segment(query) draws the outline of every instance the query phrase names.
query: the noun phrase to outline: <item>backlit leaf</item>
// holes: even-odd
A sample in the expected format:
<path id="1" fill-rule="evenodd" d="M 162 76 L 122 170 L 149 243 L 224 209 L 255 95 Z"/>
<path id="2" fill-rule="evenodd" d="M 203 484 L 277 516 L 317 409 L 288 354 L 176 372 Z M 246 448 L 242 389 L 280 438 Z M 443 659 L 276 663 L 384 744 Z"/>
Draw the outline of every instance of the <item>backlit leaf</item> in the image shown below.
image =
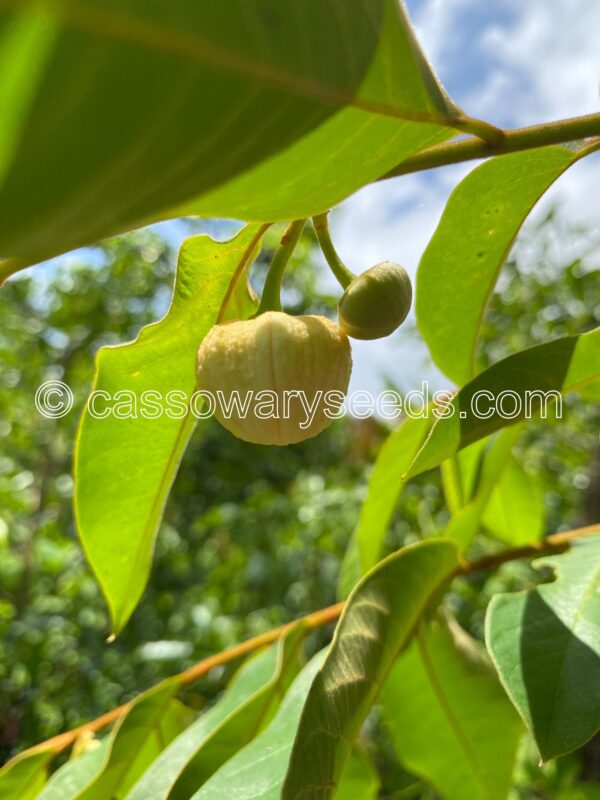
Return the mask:
<path id="1" fill-rule="evenodd" d="M 367 494 L 361 508 L 358 524 L 346 551 L 340 575 L 338 593 L 341 598 L 345 598 L 364 574 L 376 564 L 382 556 L 385 537 L 394 509 L 398 501 L 403 486 L 401 479 L 421 446 L 431 425 L 431 419 L 407 418 L 385 441 L 377 457 L 370 477 Z"/>
<path id="2" fill-rule="evenodd" d="M 8 259 L 0 267 L 0 280 L 22 266 L 96 240 L 164 218 L 195 214 L 257 220 L 293 219 L 324 211 L 411 154 L 455 134 L 447 125 L 469 126 L 443 93 L 418 47 L 402 6 L 394 0 L 267 0 L 220 3 L 174 0 L 166 6 L 134 0 L 80 0 L 76 4 L 40 0 L 39 6 L 52 17 L 57 31 L 25 120 L 18 127 L 21 135 L 0 191 L 0 256 Z M 16 0 L 0 2 L 0 30 L 5 29 L 23 5 Z M 8 79 L 2 71 L 0 86 Z"/>
<path id="3" fill-rule="evenodd" d="M 138 696 L 114 728 L 107 743 L 105 756 L 100 770 L 92 782 L 76 795 L 77 800 L 104 800 L 111 797 L 124 795 L 159 754 L 190 722 L 190 712 L 174 697 L 179 688 L 178 679 L 169 679 Z"/>
<path id="4" fill-rule="evenodd" d="M 432 623 L 423 622 L 410 646 L 393 667 L 382 692 L 382 704 L 399 759 L 411 772 L 420 775 L 433 784 L 445 800 L 506 800 L 511 784 L 512 774 L 519 741 L 524 731 L 521 721 L 506 697 L 482 648 L 454 623 L 438 617 Z"/>
<path id="5" fill-rule="evenodd" d="M 75 504 L 79 535 L 87 556 L 109 604 L 115 633 L 122 629 L 136 605 L 145 586 L 150 568 L 155 537 L 169 490 L 195 424 L 194 414 L 188 409 L 188 401 L 195 389 L 195 355 L 200 342 L 218 318 L 249 262 L 254 257 L 263 228 L 249 225 L 229 242 L 219 243 L 204 235 L 186 239 L 181 248 L 172 304 L 164 319 L 143 329 L 134 342 L 116 347 L 104 347 L 98 354 L 94 392 L 101 392 L 93 408 L 86 408 L 80 424 L 75 457 Z M 141 393 L 153 391 L 159 396 L 157 409 L 146 408 Z M 117 392 L 124 392 L 123 419 L 113 413 Z M 171 391 L 179 394 L 171 401 L 166 398 Z"/>
<path id="6" fill-rule="evenodd" d="M 416 310 L 419 329 L 428 345 L 434 361 L 457 385 L 463 385 L 477 373 L 477 343 L 485 309 L 505 260 L 520 228 L 535 203 L 563 172 L 581 157 L 597 148 L 596 144 L 577 151 L 560 146 L 553 146 L 501 156 L 487 161 L 467 175 L 451 195 L 439 225 L 421 260 L 417 275 Z"/>

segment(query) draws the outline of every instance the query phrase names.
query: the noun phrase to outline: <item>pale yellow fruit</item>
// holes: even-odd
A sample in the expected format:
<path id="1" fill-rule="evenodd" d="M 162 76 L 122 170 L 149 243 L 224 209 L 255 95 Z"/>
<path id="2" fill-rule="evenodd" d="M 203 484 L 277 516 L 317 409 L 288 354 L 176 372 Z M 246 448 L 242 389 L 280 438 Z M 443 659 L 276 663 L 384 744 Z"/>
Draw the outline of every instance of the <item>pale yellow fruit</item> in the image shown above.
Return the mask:
<path id="1" fill-rule="evenodd" d="M 224 427 L 241 439 L 252 443 L 282 445 L 298 442 L 317 435 L 331 423 L 347 392 L 351 370 L 351 353 L 348 339 L 336 324 L 321 316 L 291 316 L 284 313 L 269 311 L 252 320 L 228 322 L 214 326 L 200 345 L 197 356 L 197 379 L 199 392 L 209 392 L 215 401 L 214 414 Z M 231 401 L 236 395 L 240 402 L 234 406 Z"/>

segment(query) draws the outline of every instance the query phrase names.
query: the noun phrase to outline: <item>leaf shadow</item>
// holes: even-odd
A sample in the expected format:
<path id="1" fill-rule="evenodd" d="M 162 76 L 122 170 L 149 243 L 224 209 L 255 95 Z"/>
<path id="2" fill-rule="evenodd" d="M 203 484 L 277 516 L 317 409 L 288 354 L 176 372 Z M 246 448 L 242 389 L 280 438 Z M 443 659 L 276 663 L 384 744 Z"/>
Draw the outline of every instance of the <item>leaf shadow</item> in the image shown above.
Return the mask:
<path id="1" fill-rule="evenodd" d="M 544 761 L 571 751 L 582 745 L 600 729 L 600 655 L 580 639 L 559 618 L 554 611 L 544 600 L 539 591 L 532 591 L 527 596 L 523 612 L 519 644 L 525 707 L 528 708 L 532 732 Z"/>

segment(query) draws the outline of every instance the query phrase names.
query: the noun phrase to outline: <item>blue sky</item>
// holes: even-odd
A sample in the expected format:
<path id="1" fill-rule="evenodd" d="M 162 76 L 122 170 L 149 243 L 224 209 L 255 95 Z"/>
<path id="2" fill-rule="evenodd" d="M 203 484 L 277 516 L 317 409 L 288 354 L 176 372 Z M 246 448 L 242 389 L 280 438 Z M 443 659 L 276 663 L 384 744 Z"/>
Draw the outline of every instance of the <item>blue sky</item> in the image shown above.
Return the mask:
<path id="1" fill-rule="evenodd" d="M 407 4 L 421 44 L 450 95 L 467 112 L 503 127 L 515 127 L 600 111 L 600 0 L 408 0 Z M 434 231 L 450 191 L 475 164 L 463 164 L 405 177 L 367 187 L 343 203 L 333 216 L 332 229 L 342 255 L 352 269 L 359 271 L 386 258 L 400 262 L 414 275 L 420 257 Z M 400 330 L 395 335 L 375 343 L 353 343 L 354 369 L 351 388 L 375 390 L 381 386 L 381 375 L 387 373 L 404 388 L 418 388 L 422 378 L 429 378 L 437 388 L 449 383 L 429 365 L 426 350 Z M 559 204 L 562 215 L 600 228 L 600 205 L 597 194 L 600 183 L 600 159 L 598 155 L 578 164 L 563 176 L 547 194 L 532 215 L 535 220 L 550 205 Z"/>

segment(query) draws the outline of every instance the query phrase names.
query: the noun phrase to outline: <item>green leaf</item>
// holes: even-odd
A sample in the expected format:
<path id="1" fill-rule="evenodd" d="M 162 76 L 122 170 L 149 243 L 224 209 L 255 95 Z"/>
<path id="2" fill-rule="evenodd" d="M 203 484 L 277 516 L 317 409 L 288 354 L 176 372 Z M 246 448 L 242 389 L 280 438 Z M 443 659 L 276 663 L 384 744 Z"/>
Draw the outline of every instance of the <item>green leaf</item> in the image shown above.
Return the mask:
<path id="1" fill-rule="evenodd" d="M 111 413 L 105 418 L 95 417 L 87 406 L 82 417 L 76 446 L 75 463 L 75 507 L 79 534 L 83 547 L 110 607 L 114 630 L 117 634 L 123 628 L 142 594 L 150 570 L 154 541 L 171 484 L 195 424 L 194 414 L 187 409 L 189 399 L 195 388 L 195 354 L 202 339 L 217 320 L 254 255 L 264 228 L 249 224 L 231 241 L 218 243 L 203 235 L 185 240 L 181 248 L 172 304 L 164 319 L 143 329 L 135 341 L 122 346 L 102 348 L 98 355 L 93 391 L 105 392 L 94 405 L 101 415 L 117 404 L 105 399 L 123 391 L 123 413 L 127 413 L 135 402 L 135 418 L 122 419 Z M 152 418 L 153 408 L 144 410 L 142 392 L 156 391 L 164 397 L 160 406 L 171 408 Z M 179 392 L 179 408 L 165 399 L 168 392 Z"/>
<path id="2" fill-rule="evenodd" d="M 108 744 L 108 739 L 105 739 L 93 749 L 87 751 L 81 755 L 73 757 L 52 775 L 41 793 L 37 796 L 35 800 L 71 800 L 79 795 L 84 788 L 89 785 L 101 770 Z"/>
<path id="3" fill-rule="evenodd" d="M 557 339 L 522 351 L 497 362 L 463 387 L 443 411 L 444 417 L 437 420 L 429 436 L 402 477 L 403 481 L 437 466 L 461 449 L 498 430 L 521 421 L 526 415 L 532 418 L 540 415 L 540 393 L 555 392 L 555 397 L 577 391 L 584 397 L 597 391 L 600 384 L 600 327 L 586 333 Z M 520 412 L 513 418 L 506 418 L 494 404 L 502 392 L 511 392 L 514 396 L 510 403 L 520 403 Z M 507 403 L 507 412 L 511 413 L 514 406 Z M 551 403 L 546 413 L 552 415 Z"/>
<path id="4" fill-rule="evenodd" d="M 47 769 L 48 765 L 55 755 L 54 751 L 50 749 L 43 749 L 32 752 L 28 751 L 12 759 L 0 769 L 0 800 L 33 800 L 46 782 Z"/>
<path id="5" fill-rule="evenodd" d="M 545 518 L 545 512 L 542 490 L 535 478 L 523 469 L 523 468 L 512 454 L 505 465 L 499 480 L 492 493 L 483 515 L 483 523 L 497 539 L 511 546 L 525 545 L 539 540 L 543 534 Z"/>
<path id="6" fill-rule="evenodd" d="M 127 796 L 127 800 L 186 800 L 225 762 L 255 737 L 274 712 L 291 679 L 299 666 L 298 647 L 305 631 L 298 625 L 276 645 L 260 653 L 244 664 L 236 674 L 221 699 L 173 741 L 154 762 Z"/>
<path id="7" fill-rule="evenodd" d="M 339 583 L 338 593 L 341 598 L 347 597 L 359 579 L 380 560 L 384 545 L 385 536 L 395 507 L 398 501 L 402 488 L 401 478 L 410 465 L 423 442 L 431 425 L 431 419 L 407 418 L 385 441 L 374 465 L 369 481 L 367 494 L 361 509 L 358 525 L 350 541 L 343 561 Z"/>
<path id="8" fill-rule="evenodd" d="M 321 650 L 302 670 L 288 691 L 276 715 L 266 729 L 260 735 L 223 765 L 193 796 L 195 800 L 280 800 L 281 788 L 301 713 L 307 694 L 316 674 L 322 663 L 325 653 Z"/>
<path id="9" fill-rule="evenodd" d="M 529 591 L 516 594 L 497 595 L 491 600 L 486 619 L 486 643 L 504 687 L 534 737 L 544 761 L 578 748 L 590 739 L 600 728 L 600 535 L 575 543 L 568 553 L 536 560 L 533 565 L 553 568 L 557 574 L 554 582 L 541 585 Z"/>
<path id="10" fill-rule="evenodd" d="M 431 623 L 422 623 L 411 645 L 394 666 L 383 688 L 382 703 L 385 717 L 391 730 L 397 755 L 406 768 L 431 782 L 446 800 L 506 800 L 511 784 L 512 773 L 520 739 L 524 731 L 521 721 L 506 697 L 482 649 L 457 624 L 438 617 Z"/>
<path id="11" fill-rule="evenodd" d="M 479 477 L 476 488 L 470 500 L 452 516 L 444 534 L 458 543 L 462 550 L 466 549 L 471 543 L 479 529 L 482 517 L 487 507 L 491 497 L 500 480 L 511 454 L 511 450 L 522 429 L 518 426 L 514 428 L 505 429 L 494 436 L 482 460 Z"/>
<path id="12" fill-rule="evenodd" d="M 258 220 L 294 219 L 324 211 L 415 152 L 454 135 L 447 125 L 468 129 L 469 125 L 443 93 L 418 47 L 402 6 L 394 0 L 335 0 L 298 4 L 292 0 L 266 0 L 221 4 L 179 0 L 169 15 L 162 6 L 128 0 L 81 0 L 76 3 L 46 2 L 43 6 L 59 29 L 0 194 L 0 254 L 8 259 L 0 268 L 0 281 L 16 269 L 83 244 L 161 219 L 192 214 Z M 0 8 L 0 29 L 10 22 L 20 5 L 11 1 Z"/>
<path id="13" fill-rule="evenodd" d="M 558 177 L 582 156 L 598 148 L 597 144 L 591 147 L 585 146 L 578 151 L 560 146 L 553 146 L 501 156 L 486 162 L 469 174 L 452 193 L 438 227 L 421 260 L 417 274 L 416 311 L 419 329 L 430 349 L 433 359 L 440 369 L 461 386 L 477 373 L 477 345 L 484 312 L 504 262 L 520 228 L 533 206 Z"/>
<path id="14" fill-rule="evenodd" d="M 282 793 L 281 800 L 296 800 L 307 797 L 324 800 L 332 796 L 345 763 L 363 723 L 399 653 L 409 643 L 417 625 L 432 602 L 451 578 L 458 565 L 458 552 L 455 544 L 447 540 L 430 539 L 402 549 L 384 560 L 363 579 L 351 594 L 337 627 L 328 655 L 310 689 L 302 715 Z"/>
<path id="15" fill-rule="evenodd" d="M 343 770 L 339 783 L 333 796 L 334 800 L 376 800 L 379 795 L 380 782 L 378 774 L 364 751 L 355 746 Z"/>
<path id="16" fill-rule="evenodd" d="M 159 754 L 190 722 L 190 712 L 174 698 L 180 684 L 177 678 L 164 681 L 137 697 L 113 730 L 108 741 L 105 757 L 101 769 L 92 782 L 76 795 L 77 800 L 103 800 L 116 796 L 123 797 Z"/>
<path id="17" fill-rule="evenodd" d="M 30 3 L 18 11 L 4 26 L 0 27 L 0 189 L 3 182 L 4 176 L 14 157 L 33 98 L 38 86 L 45 63 L 54 42 L 55 28 L 53 21 L 42 3 Z"/>

